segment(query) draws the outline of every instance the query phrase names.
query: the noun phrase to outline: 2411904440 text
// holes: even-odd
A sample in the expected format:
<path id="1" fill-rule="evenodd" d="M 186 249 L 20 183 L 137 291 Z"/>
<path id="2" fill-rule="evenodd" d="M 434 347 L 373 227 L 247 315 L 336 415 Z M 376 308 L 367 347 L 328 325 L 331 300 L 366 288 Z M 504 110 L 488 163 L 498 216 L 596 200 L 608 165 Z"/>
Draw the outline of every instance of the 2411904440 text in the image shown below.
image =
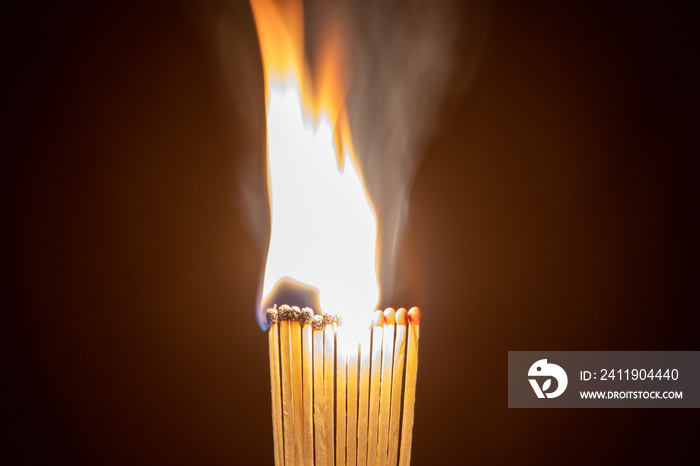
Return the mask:
<path id="1" fill-rule="evenodd" d="M 598 380 L 605 381 L 616 380 L 625 381 L 629 380 L 633 381 L 654 380 L 670 380 L 675 381 L 679 379 L 679 371 L 675 369 L 601 369 L 598 371 L 580 371 L 580 381 Z"/>

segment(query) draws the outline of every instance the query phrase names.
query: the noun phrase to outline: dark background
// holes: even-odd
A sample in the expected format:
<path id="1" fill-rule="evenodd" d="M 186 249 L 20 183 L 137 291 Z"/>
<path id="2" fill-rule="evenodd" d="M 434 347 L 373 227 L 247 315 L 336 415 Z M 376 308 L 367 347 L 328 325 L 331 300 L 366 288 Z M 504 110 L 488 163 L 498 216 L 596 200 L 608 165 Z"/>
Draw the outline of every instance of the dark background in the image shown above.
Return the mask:
<path id="1" fill-rule="evenodd" d="M 185 5 L 67 6 L 33 3 L 3 14 L 3 222 L 2 415 L 4 464 L 273 464 L 267 343 L 253 312 L 264 258 L 241 223 L 240 205 L 231 202 L 240 152 L 259 136 L 231 111 L 222 77 Z M 401 257 L 401 285 L 393 306 L 419 305 L 424 312 L 413 449 L 414 464 L 561 464 L 673 462 L 696 440 L 698 414 L 692 410 L 507 410 L 507 350 L 698 350 L 698 198 L 696 184 L 698 80 L 695 15 L 682 5 L 588 4 L 517 2 L 495 4 L 477 75 L 465 92 L 458 66 L 412 192 L 411 214 Z M 248 34 L 255 34 L 248 5 L 236 7 Z"/>

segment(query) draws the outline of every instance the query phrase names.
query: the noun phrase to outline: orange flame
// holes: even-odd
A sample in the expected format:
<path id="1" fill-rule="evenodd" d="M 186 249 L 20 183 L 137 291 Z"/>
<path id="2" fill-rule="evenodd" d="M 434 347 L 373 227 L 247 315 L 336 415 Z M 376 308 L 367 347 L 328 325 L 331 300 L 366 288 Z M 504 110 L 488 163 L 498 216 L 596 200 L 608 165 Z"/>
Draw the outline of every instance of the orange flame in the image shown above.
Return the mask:
<path id="1" fill-rule="evenodd" d="M 304 58 L 304 35 L 302 7 L 300 1 L 278 2 L 271 0 L 251 0 L 262 55 L 267 109 L 267 160 L 272 229 L 263 285 L 263 302 L 272 295 L 277 284 L 295 282 L 302 288 L 314 288 L 322 311 L 342 316 L 346 331 L 366 328 L 379 297 L 376 260 L 377 228 L 373 208 L 366 194 L 361 176 L 356 164 L 350 129 L 344 106 L 347 73 L 344 68 L 342 25 L 336 21 L 326 23 L 323 43 L 318 53 L 318 65 L 311 76 Z"/>

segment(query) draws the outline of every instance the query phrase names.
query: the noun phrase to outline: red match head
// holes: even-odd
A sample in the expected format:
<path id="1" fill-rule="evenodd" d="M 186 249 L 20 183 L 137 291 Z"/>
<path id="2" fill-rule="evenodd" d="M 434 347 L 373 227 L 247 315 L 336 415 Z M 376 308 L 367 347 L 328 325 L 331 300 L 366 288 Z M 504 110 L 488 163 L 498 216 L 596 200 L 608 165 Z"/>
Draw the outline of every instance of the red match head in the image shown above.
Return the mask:
<path id="1" fill-rule="evenodd" d="M 420 325 L 421 317 L 421 312 L 419 308 L 417 307 L 413 307 L 409 310 L 408 314 L 408 318 L 409 322 L 413 325 Z"/>
<path id="2" fill-rule="evenodd" d="M 388 308 L 384 311 L 383 315 L 384 314 L 385 325 L 395 325 L 396 321 L 396 313 L 394 309 L 392 308 Z"/>
<path id="3" fill-rule="evenodd" d="M 395 317 L 397 325 L 401 325 L 405 326 L 407 323 L 408 314 L 405 308 L 401 308 L 397 311 L 396 312 Z"/>

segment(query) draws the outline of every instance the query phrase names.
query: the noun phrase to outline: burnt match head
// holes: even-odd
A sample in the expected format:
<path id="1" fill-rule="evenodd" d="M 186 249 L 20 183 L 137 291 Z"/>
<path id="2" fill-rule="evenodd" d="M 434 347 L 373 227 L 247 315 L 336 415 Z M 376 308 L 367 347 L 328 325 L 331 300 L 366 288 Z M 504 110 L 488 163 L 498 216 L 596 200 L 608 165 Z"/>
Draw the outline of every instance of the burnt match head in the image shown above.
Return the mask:
<path id="1" fill-rule="evenodd" d="M 324 317 L 321 315 L 314 315 L 312 321 L 312 326 L 314 330 L 323 330 L 324 326 Z"/>
<path id="2" fill-rule="evenodd" d="M 396 321 L 396 313 L 394 309 L 392 308 L 388 308 L 384 311 L 383 315 L 384 314 L 385 325 L 395 325 Z"/>
<path id="3" fill-rule="evenodd" d="M 278 312 L 275 305 L 275 307 L 266 310 L 266 316 L 268 327 L 268 328 L 278 323 Z"/>
<path id="4" fill-rule="evenodd" d="M 337 316 L 328 314 L 324 314 L 323 317 L 323 325 L 326 326 L 331 326 L 339 324 L 339 319 Z"/>
<path id="5" fill-rule="evenodd" d="M 409 310 L 408 314 L 408 318 L 409 322 L 413 325 L 420 325 L 421 319 L 421 312 L 419 308 L 417 307 L 413 307 Z"/>
<path id="6" fill-rule="evenodd" d="M 306 307 L 301 310 L 301 311 L 299 319 L 302 326 L 307 325 L 311 325 L 313 322 L 313 311 L 310 307 Z"/>
<path id="7" fill-rule="evenodd" d="M 278 309 L 278 314 L 279 320 L 298 320 L 300 313 L 300 309 L 295 306 L 281 305 Z"/>
<path id="8" fill-rule="evenodd" d="M 372 327 L 382 327 L 384 324 L 384 314 L 381 310 L 377 310 L 373 313 L 372 320 Z"/>
<path id="9" fill-rule="evenodd" d="M 331 314 L 314 314 L 313 308 L 305 307 L 301 310 L 298 306 L 280 305 L 279 307 L 275 305 L 266 311 L 266 316 L 268 323 L 268 327 L 281 321 L 297 321 L 304 325 L 311 325 L 315 329 L 322 329 L 327 325 L 338 326 L 342 325 L 342 321 L 339 316 Z"/>
<path id="10" fill-rule="evenodd" d="M 401 308 L 395 313 L 396 324 L 405 326 L 407 323 L 408 314 L 405 308 Z"/>

